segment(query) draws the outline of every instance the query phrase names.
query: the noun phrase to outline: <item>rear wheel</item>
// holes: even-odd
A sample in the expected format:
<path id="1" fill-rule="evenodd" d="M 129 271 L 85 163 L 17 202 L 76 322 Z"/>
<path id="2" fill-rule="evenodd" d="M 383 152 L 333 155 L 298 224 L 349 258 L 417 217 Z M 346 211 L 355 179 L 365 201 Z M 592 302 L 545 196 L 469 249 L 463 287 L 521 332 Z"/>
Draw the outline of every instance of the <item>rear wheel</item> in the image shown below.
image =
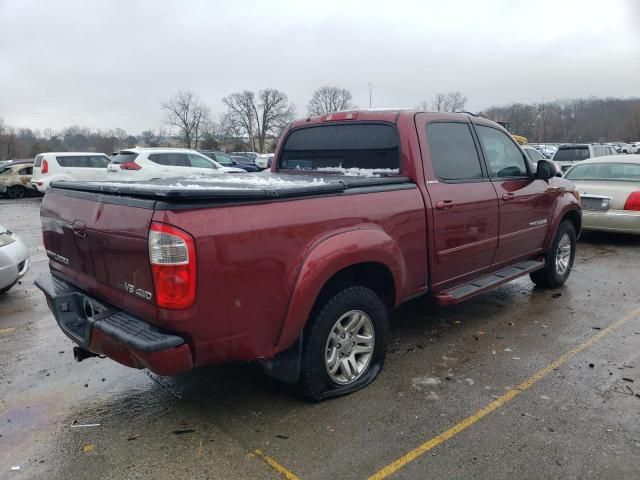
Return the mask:
<path id="1" fill-rule="evenodd" d="M 388 324 L 388 316 L 386 307 L 378 295 L 367 287 L 352 286 L 344 289 L 328 299 L 316 309 L 304 334 L 301 371 L 298 385 L 301 395 L 313 402 L 353 392 L 369 384 L 377 375 L 381 369 L 385 360 Z"/>
<path id="2" fill-rule="evenodd" d="M 26 188 L 20 185 L 15 185 L 7 188 L 7 195 L 9 198 L 13 198 L 15 199 L 19 198 L 23 198 L 26 196 L 27 192 Z"/>
<path id="3" fill-rule="evenodd" d="M 546 262 L 544 268 L 530 274 L 531 279 L 537 286 L 548 288 L 555 288 L 561 286 L 569 277 L 575 257 L 576 235 L 575 228 L 570 220 L 564 220 L 560 225 L 550 248 L 545 257 Z"/>

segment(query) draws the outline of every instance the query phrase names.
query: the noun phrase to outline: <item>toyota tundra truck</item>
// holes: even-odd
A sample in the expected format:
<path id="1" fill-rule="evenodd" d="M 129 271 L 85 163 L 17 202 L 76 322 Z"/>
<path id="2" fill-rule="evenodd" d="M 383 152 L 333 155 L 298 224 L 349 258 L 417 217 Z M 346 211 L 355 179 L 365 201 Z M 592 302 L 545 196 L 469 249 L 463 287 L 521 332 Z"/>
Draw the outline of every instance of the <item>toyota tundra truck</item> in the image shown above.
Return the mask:
<path id="1" fill-rule="evenodd" d="M 49 259 L 49 271 L 36 279 L 60 328 L 75 344 L 76 360 L 101 355 L 133 368 L 145 368 L 160 375 L 176 375 L 204 365 L 257 360 L 269 375 L 297 386 L 302 396 L 315 401 L 350 393 L 369 384 L 380 373 L 386 356 L 389 311 L 410 299 L 429 294 L 441 306 L 456 304 L 526 274 L 539 287 L 560 287 L 570 275 L 582 219 L 578 194 L 570 181 L 555 177 L 555 164 L 543 159 L 534 166 L 506 130 L 493 122 L 468 114 L 368 110 L 341 112 L 293 122 L 282 134 L 270 173 L 162 179 L 142 182 L 55 182 L 43 198 L 41 213 L 44 246 Z"/>

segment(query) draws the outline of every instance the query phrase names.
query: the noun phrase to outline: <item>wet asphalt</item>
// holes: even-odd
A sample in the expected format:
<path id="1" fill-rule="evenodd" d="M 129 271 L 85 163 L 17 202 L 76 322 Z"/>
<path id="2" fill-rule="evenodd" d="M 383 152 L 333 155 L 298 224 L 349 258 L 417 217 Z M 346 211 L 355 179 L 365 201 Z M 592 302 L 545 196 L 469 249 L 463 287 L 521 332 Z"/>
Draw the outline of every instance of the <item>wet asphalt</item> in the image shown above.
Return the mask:
<path id="1" fill-rule="evenodd" d="M 572 276 L 565 287 L 553 291 L 535 289 L 527 276 L 459 306 L 441 308 L 422 298 L 404 305 L 393 314 L 387 364 L 378 379 L 366 389 L 349 396 L 317 404 L 304 403 L 283 386 L 263 376 L 255 365 L 237 365 L 197 370 L 175 378 L 165 378 L 121 366 L 109 360 L 91 359 L 76 364 L 72 355 L 72 343 L 59 330 L 33 280 L 47 265 L 39 229 L 39 198 L 14 201 L 0 200 L 0 223 L 19 234 L 31 249 L 32 266 L 22 283 L 0 298 L 0 479 L 280 479 L 282 475 L 251 452 L 259 449 L 300 479 L 365 478 L 489 404 L 549 364 L 640 306 L 640 237 L 586 233 L 580 241 Z M 640 478 L 640 312 L 505 403 L 394 473 L 388 478 L 594 478 Z"/>

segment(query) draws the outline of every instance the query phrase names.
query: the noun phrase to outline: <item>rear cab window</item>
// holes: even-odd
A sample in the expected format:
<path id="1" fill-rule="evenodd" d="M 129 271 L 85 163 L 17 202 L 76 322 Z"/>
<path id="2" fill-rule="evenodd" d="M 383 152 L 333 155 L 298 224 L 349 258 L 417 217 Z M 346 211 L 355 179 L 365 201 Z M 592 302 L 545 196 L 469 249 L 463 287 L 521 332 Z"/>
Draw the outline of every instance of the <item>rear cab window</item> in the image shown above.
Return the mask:
<path id="1" fill-rule="evenodd" d="M 43 155 L 37 155 L 35 158 L 34 167 L 41 167 L 42 162 L 43 158 Z"/>
<path id="2" fill-rule="evenodd" d="M 399 137 L 394 125 L 383 123 L 353 123 L 347 124 L 317 125 L 295 129 L 289 133 L 281 152 L 279 163 L 279 170 L 308 171 L 327 173 L 341 173 L 358 174 L 364 171 L 378 175 L 397 175 L 401 171 Z"/>

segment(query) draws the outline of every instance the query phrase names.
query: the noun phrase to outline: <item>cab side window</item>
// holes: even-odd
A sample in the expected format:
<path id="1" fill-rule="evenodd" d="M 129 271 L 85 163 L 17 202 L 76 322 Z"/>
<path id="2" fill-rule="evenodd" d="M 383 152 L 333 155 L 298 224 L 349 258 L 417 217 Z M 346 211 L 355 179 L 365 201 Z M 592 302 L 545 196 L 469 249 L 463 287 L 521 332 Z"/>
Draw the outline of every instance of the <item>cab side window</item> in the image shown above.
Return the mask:
<path id="1" fill-rule="evenodd" d="M 435 175 L 442 181 L 459 182 L 472 181 L 484 178 L 479 157 L 469 126 L 464 123 L 435 123 L 427 124 L 427 137 L 431 159 Z"/>
<path id="2" fill-rule="evenodd" d="M 501 131 L 490 127 L 480 125 L 476 125 L 476 130 L 482 146 L 491 176 L 494 178 L 501 178 L 524 177 L 528 176 L 528 172 L 524 156 L 520 150 L 509 136 Z"/>

